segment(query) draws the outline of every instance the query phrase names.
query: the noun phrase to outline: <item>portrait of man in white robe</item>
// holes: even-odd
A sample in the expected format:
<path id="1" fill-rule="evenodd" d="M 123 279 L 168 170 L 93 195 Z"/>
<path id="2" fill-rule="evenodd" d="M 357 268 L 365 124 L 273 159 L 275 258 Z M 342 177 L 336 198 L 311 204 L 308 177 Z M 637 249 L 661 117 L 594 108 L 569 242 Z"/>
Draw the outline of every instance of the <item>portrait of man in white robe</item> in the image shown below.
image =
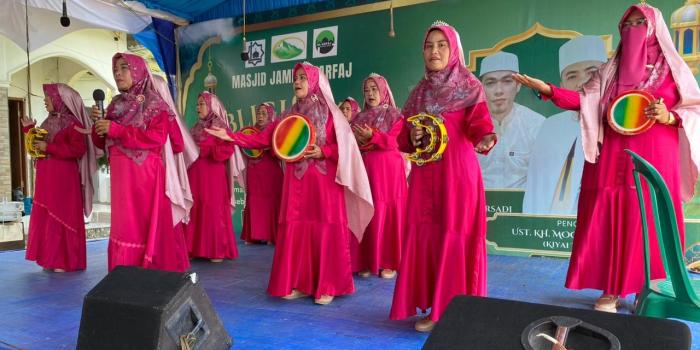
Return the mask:
<path id="1" fill-rule="evenodd" d="M 516 97 L 522 86 L 512 78 L 512 73 L 519 73 L 519 64 L 517 55 L 506 52 L 499 52 L 490 56 L 485 57 L 481 62 L 479 75 L 484 88 L 495 132 L 499 138 L 497 143 L 488 155 L 479 155 L 485 189 L 524 189 L 534 141 L 545 118 L 536 112 L 515 102 Z"/>
<path id="2" fill-rule="evenodd" d="M 577 205 L 584 162 L 579 115 L 577 111 L 563 111 L 546 119 L 541 128 L 534 145 L 527 176 L 523 206 L 523 213 L 543 214 L 576 215 Z M 568 41 L 559 48 L 559 68 L 561 80 L 560 86 L 566 89 L 578 91 L 607 59 L 604 41 L 599 36 L 581 36 Z"/>

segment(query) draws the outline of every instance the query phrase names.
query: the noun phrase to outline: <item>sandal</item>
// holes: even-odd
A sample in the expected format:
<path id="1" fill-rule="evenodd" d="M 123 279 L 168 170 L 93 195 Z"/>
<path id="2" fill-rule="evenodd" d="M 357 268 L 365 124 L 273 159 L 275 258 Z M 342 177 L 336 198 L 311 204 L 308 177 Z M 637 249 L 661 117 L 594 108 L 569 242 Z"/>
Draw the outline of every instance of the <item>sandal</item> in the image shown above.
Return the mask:
<path id="1" fill-rule="evenodd" d="M 424 318 L 416 322 L 414 326 L 415 330 L 419 332 L 431 332 L 434 328 L 436 324 L 437 323 L 433 321 L 427 317 Z"/>
<path id="2" fill-rule="evenodd" d="M 598 298 L 594 306 L 595 310 L 604 312 L 615 313 L 617 312 L 617 307 L 619 306 L 620 302 L 619 296 L 607 294 L 605 294 Z"/>

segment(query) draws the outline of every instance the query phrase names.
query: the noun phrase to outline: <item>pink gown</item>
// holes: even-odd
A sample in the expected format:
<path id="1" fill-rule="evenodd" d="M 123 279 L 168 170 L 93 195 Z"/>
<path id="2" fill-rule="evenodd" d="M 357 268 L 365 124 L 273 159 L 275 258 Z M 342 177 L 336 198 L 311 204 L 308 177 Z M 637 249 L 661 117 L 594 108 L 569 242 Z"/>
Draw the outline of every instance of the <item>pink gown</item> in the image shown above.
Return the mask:
<path id="1" fill-rule="evenodd" d="M 26 257 L 46 269 L 62 269 L 66 271 L 84 270 L 86 266 L 86 237 L 83 213 L 83 203 L 81 191 L 81 179 L 77 161 L 87 150 L 85 136 L 75 130 L 75 126 L 82 128 L 80 123 L 76 122 L 54 134 L 53 142 L 47 144 L 47 158 L 41 158 L 36 161 L 36 172 L 35 195 L 30 220 Z"/>
<path id="2" fill-rule="evenodd" d="M 585 162 L 578 207 L 577 224 L 565 287 L 572 289 L 596 289 L 608 294 L 624 296 L 641 291 L 644 281 L 643 247 L 641 221 L 631 158 L 624 150 L 629 148 L 651 163 L 661 174 L 668 186 L 675 208 L 682 208 L 678 127 L 656 123 L 650 130 L 638 135 L 628 136 L 617 133 L 604 122 L 604 140 L 597 163 Z M 552 102 L 561 108 L 575 110 L 580 108 L 579 93 L 553 86 Z M 680 99 L 672 75 L 668 74 L 653 96 L 662 97 L 669 111 Z M 665 277 L 656 238 L 652 238 L 650 242 L 652 279 Z M 677 210 L 678 225 L 682 243 L 684 236 L 683 211 Z M 656 234 L 652 225 L 650 233 Z"/>
<path id="3" fill-rule="evenodd" d="M 485 195 L 479 164 L 474 147 L 486 135 L 494 131 L 485 101 L 462 110 L 442 113 L 449 138 L 449 142 L 441 160 L 412 168 L 409 183 L 408 205 L 405 242 L 390 314 L 390 318 L 396 320 L 403 319 L 416 315 L 416 307 L 424 311 L 431 307 L 430 319 L 437 322 L 453 297 L 457 295 L 485 296 L 487 292 L 486 215 Z M 414 150 L 409 141 L 409 126 L 405 124 L 398 138 L 400 149 L 408 154 Z"/>
<path id="4" fill-rule="evenodd" d="M 366 271 L 376 274 L 382 269 L 398 270 L 401 259 L 401 250 L 405 227 L 407 193 L 408 189 L 405 173 L 405 162 L 398 149 L 397 137 L 401 131 L 403 124 L 403 120 L 399 119 L 386 134 L 374 129 L 370 142 L 374 149 L 361 153 L 370 183 L 375 212 L 371 222 L 366 230 L 361 244 L 352 234 L 350 238 L 353 272 Z"/>
<path id="5" fill-rule="evenodd" d="M 343 187 L 335 182 L 338 157 L 338 152 L 332 115 L 329 114 L 326 126 L 326 143 L 321 148 L 326 160 L 326 174 L 321 173 L 312 163 L 300 180 L 294 175 L 295 167 L 293 163 L 287 163 L 284 177 L 281 204 L 275 250 L 268 288 L 268 293 L 273 296 L 287 296 L 295 289 L 319 299 L 323 295 L 337 296 L 354 293 L 354 287 L 351 270 L 347 219 L 345 207 Z M 270 148 L 272 133 L 277 121 L 262 132 L 254 135 L 230 134 L 235 144 L 245 148 Z"/>
<path id="6" fill-rule="evenodd" d="M 111 218 L 110 239 L 108 247 L 108 268 L 110 272 L 117 265 L 137 266 L 154 269 L 183 272 L 189 268 L 185 238 L 174 230 L 173 225 L 171 204 L 165 192 L 165 169 L 162 158 L 162 150 L 169 129 L 168 112 L 162 112 L 149 121 L 145 129 L 111 123 L 108 137 L 120 139 L 124 147 L 135 149 L 148 150 L 147 158 L 139 165 L 116 146 L 108 147 L 111 178 Z M 100 137 L 93 131 L 92 137 L 95 145 L 101 148 L 105 148 L 105 138 Z"/>
<path id="7" fill-rule="evenodd" d="M 246 170 L 246 204 L 243 214 L 243 225 L 241 239 L 248 241 L 265 241 L 274 243 L 277 235 L 277 231 L 283 180 L 284 175 L 279 160 L 269 150 L 264 152 L 261 158 L 248 160 Z"/>
<path id="8" fill-rule="evenodd" d="M 199 157 L 187 170 L 194 202 L 190 214 L 190 221 L 185 227 L 188 246 L 190 256 L 212 259 L 234 259 L 238 257 L 238 252 L 232 222 L 231 194 L 229 189 L 226 163 L 234 151 L 234 146 L 211 135 L 207 135 L 198 145 L 200 150 Z"/>

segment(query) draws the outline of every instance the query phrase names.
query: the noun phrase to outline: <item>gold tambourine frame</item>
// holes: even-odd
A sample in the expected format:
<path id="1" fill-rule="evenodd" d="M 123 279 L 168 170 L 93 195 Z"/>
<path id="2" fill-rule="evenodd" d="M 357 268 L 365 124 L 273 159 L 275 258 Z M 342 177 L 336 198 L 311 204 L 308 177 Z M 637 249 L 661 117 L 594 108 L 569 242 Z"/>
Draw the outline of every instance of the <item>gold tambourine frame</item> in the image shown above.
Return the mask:
<path id="1" fill-rule="evenodd" d="M 45 152 L 35 148 L 34 143 L 35 140 L 44 140 L 48 134 L 47 130 L 40 128 L 35 127 L 30 129 L 25 136 L 25 148 L 28 154 L 33 158 L 42 158 L 46 157 Z"/>
<path id="2" fill-rule="evenodd" d="M 432 115 L 425 113 L 420 113 L 405 119 L 414 127 L 421 127 L 428 133 L 423 137 L 428 137 L 428 144 L 422 147 L 416 147 L 416 151 L 408 155 L 407 159 L 419 166 L 440 160 L 446 148 L 448 141 L 447 131 L 442 117 Z"/>

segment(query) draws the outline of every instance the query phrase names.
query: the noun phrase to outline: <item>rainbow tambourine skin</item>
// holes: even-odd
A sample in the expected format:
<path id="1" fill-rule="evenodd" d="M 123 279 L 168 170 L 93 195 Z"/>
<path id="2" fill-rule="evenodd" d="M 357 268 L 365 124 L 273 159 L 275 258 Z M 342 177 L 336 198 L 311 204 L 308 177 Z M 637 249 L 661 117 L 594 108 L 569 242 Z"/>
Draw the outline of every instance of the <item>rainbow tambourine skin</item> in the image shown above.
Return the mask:
<path id="1" fill-rule="evenodd" d="M 307 117 L 300 114 L 291 114 L 280 121 L 277 125 L 273 133 L 272 142 L 272 149 L 274 153 L 278 158 L 287 162 L 295 162 L 303 159 L 305 153 L 309 146 L 315 143 L 315 131 L 313 125 Z"/>
<path id="2" fill-rule="evenodd" d="M 646 91 L 638 90 L 630 90 L 618 96 L 610 105 L 608 111 L 608 123 L 612 129 L 621 134 L 626 135 L 636 135 L 644 132 L 651 128 L 654 124 L 656 120 L 648 118 L 645 114 L 645 109 L 656 100 L 653 96 Z"/>
<path id="3" fill-rule="evenodd" d="M 254 159 L 260 158 L 263 154 L 264 151 L 260 149 L 251 149 L 243 148 L 241 149 L 243 153 L 243 154 L 249 158 Z M 239 131 L 245 135 L 251 135 L 256 134 L 260 132 L 260 130 L 254 127 L 250 126 L 248 127 L 244 127 Z"/>

